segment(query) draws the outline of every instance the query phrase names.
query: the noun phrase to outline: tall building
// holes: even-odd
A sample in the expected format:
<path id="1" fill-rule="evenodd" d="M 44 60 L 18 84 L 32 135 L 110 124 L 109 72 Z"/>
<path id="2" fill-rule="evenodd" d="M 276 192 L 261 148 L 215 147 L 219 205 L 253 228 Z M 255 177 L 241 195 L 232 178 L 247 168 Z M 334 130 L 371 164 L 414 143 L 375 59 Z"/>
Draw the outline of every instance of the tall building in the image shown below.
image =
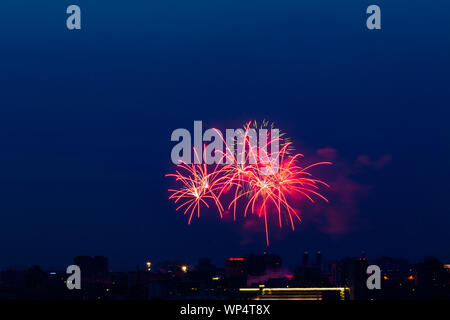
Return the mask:
<path id="1" fill-rule="evenodd" d="M 74 264 L 80 267 L 81 275 L 81 292 L 83 296 L 83 299 L 99 299 L 104 297 L 110 284 L 108 269 L 108 258 L 101 256 L 89 257 L 91 256 L 78 256 L 74 258 Z"/>
<path id="2" fill-rule="evenodd" d="M 366 258 L 362 257 L 360 258 L 346 258 L 338 261 L 333 265 L 332 272 L 332 276 L 334 284 L 341 287 L 346 287 L 350 288 L 350 300 L 363 300 L 367 299 L 368 291 L 366 283 L 367 279 L 367 273 L 366 273 L 368 265 Z"/>
<path id="3" fill-rule="evenodd" d="M 423 261 L 418 265 L 417 270 L 417 276 L 416 281 L 418 292 L 421 297 L 425 297 L 430 299 L 437 298 L 450 298 L 450 275 L 444 266 L 437 258 L 433 257 L 425 257 Z"/>

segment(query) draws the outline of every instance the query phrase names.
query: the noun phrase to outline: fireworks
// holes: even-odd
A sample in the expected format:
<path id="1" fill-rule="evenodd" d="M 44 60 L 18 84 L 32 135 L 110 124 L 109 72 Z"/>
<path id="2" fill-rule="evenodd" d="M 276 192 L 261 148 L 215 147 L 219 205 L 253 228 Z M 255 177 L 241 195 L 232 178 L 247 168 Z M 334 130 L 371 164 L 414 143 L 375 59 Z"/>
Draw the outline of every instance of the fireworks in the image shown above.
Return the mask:
<path id="1" fill-rule="evenodd" d="M 181 184 L 181 188 L 168 190 L 171 194 L 169 198 L 178 204 L 177 210 L 183 210 L 184 214 L 189 216 L 189 225 L 195 213 L 200 217 L 200 207 L 216 206 L 221 218 L 225 208 L 233 211 L 233 219 L 236 220 L 237 208 L 242 205 L 244 218 L 249 214 L 254 214 L 264 220 L 266 241 L 269 246 L 269 219 L 271 215 L 275 215 L 281 229 L 284 219 L 293 231 L 295 227 L 294 220 L 301 220 L 297 207 L 300 199 L 306 199 L 314 203 L 316 198 L 328 201 L 320 192 L 322 187 L 329 187 L 326 183 L 313 177 L 309 171 L 312 167 L 332 163 L 326 162 L 320 162 L 304 167 L 299 164 L 299 160 L 303 155 L 293 153 L 292 142 L 278 135 L 266 134 L 263 145 L 256 146 L 251 140 L 251 121 L 244 126 L 242 139 L 238 142 L 234 141 L 234 145 L 227 144 L 224 138 L 219 135 L 225 145 L 225 149 L 222 153 L 221 163 L 215 165 L 178 163 L 176 173 L 165 175 L 174 178 Z M 198 160 L 198 155 L 194 147 L 194 154 Z M 280 145 L 281 149 L 276 148 Z"/>
<path id="2" fill-rule="evenodd" d="M 220 173 L 217 166 L 212 173 L 208 173 L 208 166 L 205 164 L 189 164 L 182 162 L 178 165 L 178 169 L 175 174 L 167 174 L 166 177 L 175 177 L 176 181 L 181 183 L 182 187 L 178 189 L 168 189 L 171 194 L 169 199 L 174 199 L 175 203 L 182 202 L 175 210 L 184 209 L 184 215 L 188 214 L 189 216 L 188 224 L 190 224 L 194 213 L 197 212 L 198 219 L 200 216 L 200 207 L 204 205 L 209 208 L 208 200 L 212 200 L 218 209 L 221 217 L 222 217 L 223 208 L 217 195 L 217 191 L 220 189 L 217 177 Z M 194 154 L 198 159 L 198 155 L 194 147 Z"/>

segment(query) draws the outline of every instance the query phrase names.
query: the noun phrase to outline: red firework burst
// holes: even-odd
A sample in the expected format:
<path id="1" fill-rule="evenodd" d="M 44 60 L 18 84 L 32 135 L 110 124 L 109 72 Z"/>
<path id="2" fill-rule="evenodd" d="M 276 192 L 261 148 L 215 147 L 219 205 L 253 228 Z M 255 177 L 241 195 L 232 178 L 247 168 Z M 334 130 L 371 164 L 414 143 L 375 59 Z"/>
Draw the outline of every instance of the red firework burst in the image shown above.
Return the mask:
<path id="1" fill-rule="evenodd" d="M 295 219 L 301 221 L 297 207 L 299 200 L 306 199 L 314 203 L 314 196 L 329 202 L 320 192 L 321 187 L 329 187 L 326 183 L 313 177 L 309 170 L 316 166 L 327 164 L 331 162 L 320 162 L 304 167 L 300 166 L 298 159 L 304 156 L 300 154 L 291 154 L 293 149 L 291 143 L 283 140 L 278 136 L 274 137 L 268 135 L 264 146 L 259 148 L 251 143 L 249 135 L 250 121 L 245 127 L 242 143 L 234 143 L 237 149 L 235 153 L 234 146 L 229 146 L 218 130 L 219 135 L 224 143 L 225 151 L 222 155 L 222 160 L 226 160 L 226 164 L 216 164 L 209 174 L 207 164 L 191 164 L 181 163 L 177 165 L 176 174 L 167 174 L 183 184 L 180 189 L 170 189 L 171 194 L 169 199 L 175 199 L 175 203 L 182 202 L 176 209 L 184 209 L 184 215 L 189 214 L 189 225 L 195 212 L 200 218 L 200 207 L 203 205 L 209 208 L 211 202 L 216 206 L 221 218 L 224 208 L 220 200 L 226 191 L 232 191 L 232 198 L 228 204 L 228 209 L 233 208 L 233 217 L 235 221 L 238 202 L 244 202 L 244 217 L 250 212 L 264 219 L 266 243 L 269 247 L 268 216 L 272 214 L 277 216 L 278 224 L 281 229 L 284 215 L 293 231 Z M 275 144 L 283 146 L 280 150 L 270 147 Z M 198 156 L 194 148 L 194 153 L 198 160 Z"/>
<path id="2" fill-rule="evenodd" d="M 223 207 L 219 200 L 218 193 L 221 188 L 220 180 L 216 178 L 222 174 L 217 165 L 212 172 L 208 173 L 208 166 L 205 164 L 188 164 L 182 161 L 177 165 L 178 169 L 174 174 L 167 174 L 166 177 L 173 177 L 183 185 L 178 189 L 170 189 L 167 191 L 172 192 L 168 199 L 174 199 L 175 203 L 182 202 L 175 210 L 184 209 L 184 215 L 189 214 L 188 224 L 190 224 L 194 214 L 197 210 L 197 217 L 200 218 L 200 208 L 202 204 L 209 208 L 208 202 L 213 201 L 217 208 L 221 217 L 222 217 Z M 199 159 L 195 148 L 193 148 L 196 158 Z"/>

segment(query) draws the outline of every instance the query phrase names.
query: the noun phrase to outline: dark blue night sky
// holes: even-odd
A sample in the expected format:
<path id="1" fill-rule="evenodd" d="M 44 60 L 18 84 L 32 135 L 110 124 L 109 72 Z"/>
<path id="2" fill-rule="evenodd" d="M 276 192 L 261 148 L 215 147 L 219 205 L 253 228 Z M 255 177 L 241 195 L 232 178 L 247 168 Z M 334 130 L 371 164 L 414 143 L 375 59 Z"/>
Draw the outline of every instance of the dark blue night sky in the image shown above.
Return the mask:
<path id="1" fill-rule="evenodd" d="M 42 1 L 1 0 L 0 8 L 0 267 L 40 265 L 59 267 L 69 265 L 75 255 L 106 255 L 114 268 L 131 268 L 145 260 L 184 259 L 194 262 L 199 257 L 207 256 L 220 265 L 226 257 L 267 250 L 281 255 L 288 265 L 298 263 L 303 251 L 321 250 L 328 259 L 360 254 L 364 249 L 370 258 L 384 255 L 418 260 L 425 255 L 434 255 L 446 262 L 450 261 L 449 231 L 450 149 L 449 121 L 450 93 L 450 4 L 448 0 L 408 1 L 193 0 L 137 1 Z M 263 231 L 244 235 L 240 224 L 220 223 L 216 212 L 207 213 L 189 227 L 185 217 L 167 199 L 168 180 L 163 175 L 173 168 L 170 159 L 170 133 L 179 126 L 192 130 L 194 120 L 202 120 L 206 127 L 237 128 L 248 119 L 269 119 L 296 141 L 296 146 L 307 156 L 314 158 L 317 150 L 328 147 L 337 150 L 351 181 L 368 188 L 352 205 L 340 212 L 351 225 L 345 232 L 326 232 L 321 224 L 307 219 L 294 233 L 287 231 L 265 248 Z M 382 10 L 382 31 L 369 31 L 365 26 L 365 10 L 369 4 L 378 4 Z M 82 9 L 82 31 L 68 31 L 65 26 L 66 6 L 77 3 Z M 386 155 L 392 160 L 377 169 L 369 165 L 354 171 L 361 154 L 375 160 Z"/>

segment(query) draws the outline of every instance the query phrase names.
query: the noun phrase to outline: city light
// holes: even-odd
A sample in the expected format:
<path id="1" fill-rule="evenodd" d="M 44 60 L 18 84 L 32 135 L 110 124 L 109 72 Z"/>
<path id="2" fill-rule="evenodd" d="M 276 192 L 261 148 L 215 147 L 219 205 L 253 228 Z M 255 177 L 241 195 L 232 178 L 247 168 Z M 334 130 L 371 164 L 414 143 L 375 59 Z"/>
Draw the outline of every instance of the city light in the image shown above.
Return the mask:
<path id="1" fill-rule="evenodd" d="M 245 259 L 243 258 L 229 258 L 229 261 L 242 261 Z"/>

